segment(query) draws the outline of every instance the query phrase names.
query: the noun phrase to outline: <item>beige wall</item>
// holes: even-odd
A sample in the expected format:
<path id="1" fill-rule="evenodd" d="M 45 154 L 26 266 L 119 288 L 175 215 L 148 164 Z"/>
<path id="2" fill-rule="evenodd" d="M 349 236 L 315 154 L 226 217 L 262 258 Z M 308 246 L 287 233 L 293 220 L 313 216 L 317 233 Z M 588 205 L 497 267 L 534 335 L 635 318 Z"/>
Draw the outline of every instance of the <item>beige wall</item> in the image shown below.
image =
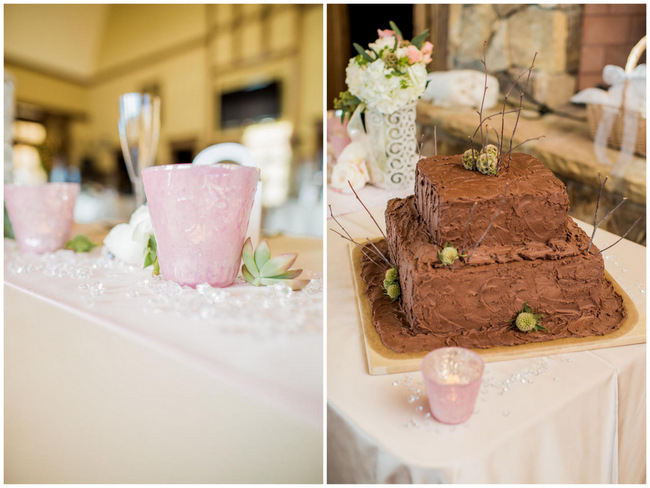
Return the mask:
<path id="1" fill-rule="evenodd" d="M 279 79 L 283 81 L 283 116 L 294 124 L 297 141 L 295 161 L 314 156 L 316 145 L 316 123 L 322 119 L 322 7 L 318 5 L 111 5 L 95 11 L 95 24 L 102 27 L 89 42 L 96 54 L 92 60 L 79 58 L 79 66 L 68 69 L 68 76 L 59 74 L 61 64 L 52 63 L 45 65 L 32 55 L 19 56 L 21 50 L 38 50 L 38 44 L 15 36 L 5 46 L 5 52 L 12 51 L 12 62 L 4 67 L 16 77 L 17 99 L 64 111 L 87 113 L 87 123 L 75 122 L 73 129 L 73 159 L 90 149 L 100 161 L 100 168 L 107 173 L 115 170 L 114 152 L 119 146 L 117 127 L 119 95 L 156 83 L 160 86 L 162 99 L 162 128 L 157 163 L 171 162 L 170 144 L 176 141 L 196 140 L 199 149 L 213 143 L 239 140 L 242 131 L 222 132 L 216 122 L 215 101 L 218 90 L 240 88 L 260 80 Z M 83 23 L 75 5 L 56 6 L 70 14 L 65 26 L 54 29 L 61 36 Z M 36 6 L 31 6 L 30 16 L 14 15 L 14 22 L 24 22 L 39 15 Z M 63 55 L 67 67 L 75 56 Z M 90 70 L 93 74 L 85 79 L 79 75 Z M 53 18 L 62 23 L 60 9 Z M 18 24 L 12 26 L 12 33 L 20 30 Z M 41 12 L 52 14 L 49 8 Z"/>

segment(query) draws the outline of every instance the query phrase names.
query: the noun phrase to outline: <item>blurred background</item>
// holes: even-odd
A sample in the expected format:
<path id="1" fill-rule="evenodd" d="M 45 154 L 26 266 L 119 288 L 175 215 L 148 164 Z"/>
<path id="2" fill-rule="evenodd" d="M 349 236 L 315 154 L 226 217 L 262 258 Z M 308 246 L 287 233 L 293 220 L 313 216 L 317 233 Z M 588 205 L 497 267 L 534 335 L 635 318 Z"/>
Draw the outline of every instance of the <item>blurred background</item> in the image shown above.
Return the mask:
<path id="1" fill-rule="evenodd" d="M 119 96 L 128 92 L 149 93 L 161 97 L 161 130 L 155 164 L 190 163 L 203 148 L 223 142 L 240 142 L 252 152 L 263 182 L 263 232 L 322 236 L 323 94 L 323 10 L 321 5 L 92 5 L 4 5 L 5 129 L 5 180 L 19 177 L 60 181 L 81 181 L 83 190 L 74 213 L 77 222 L 112 222 L 127 220 L 135 206 L 118 136 Z"/>
<path id="2" fill-rule="evenodd" d="M 593 137 L 598 121 L 590 120 L 589 105 L 571 103 L 571 98 L 579 91 L 588 88 L 610 88 L 602 78 L 605 65 L 625 66 L 632 49 L 646 34 L 646 4 L 563 5 L 517 4 L 444 5 L 382 4 L 369 8 L 363 5 L 328 5 L 327 66 L 327 109 L 333 110 L 333 101 L 345 88 L 345 69 L 354 54 L 353 42 L 365 46 L 377 39 L 377 28 L 388 29 L 390 19 L 398 25 L 407 40 L 427 29 L 434 49 L 429 71 L 436 72 L 471 69 L 483 73 L 484 41 L 488 73 L 497 77 L 501 95 L 497 104 L 488 114 L 498 112 L 503 104 L 503 95 L 521 72 L 530 66 L 533 56 L 537 52 L 536 62 L 523 104 L 524 109 L 518 131 L 523 139 L 544 135 L 543 139 L 528 142 L 518 149 L 536 156 L 566 184 L 571 204 L 571 216 L 593 223 L 598 191 L 598 171 L 605 177 L 613 169 L 596 158 Z M 644 215 L 646 198 L 645 101 L 637 107 L 639 122 L 635 153 L 619 175 L 609 175 L 599 215 L 603 216 L 626 196 L 629 200 L 601 228 L 622 235 L 635 220 Z M 417 108 L 418 132 L 424 136 L 423 155 L 433 155 L 433 127 L 437 128 L 438 154 L 459 154 L 468 148 L 467 138 L 479 124 L 475 107 L 420 101 Z M 644 217 L 626 237 L 644 245 L 647 237 Z M 610 140 L 607 154 L 614 163 L 619 156 L 620 144 Z M 510 110 L 519 104 L 518 90 L 509 98 Z M 646 64 L 644 52 L 636 64 Z"/>

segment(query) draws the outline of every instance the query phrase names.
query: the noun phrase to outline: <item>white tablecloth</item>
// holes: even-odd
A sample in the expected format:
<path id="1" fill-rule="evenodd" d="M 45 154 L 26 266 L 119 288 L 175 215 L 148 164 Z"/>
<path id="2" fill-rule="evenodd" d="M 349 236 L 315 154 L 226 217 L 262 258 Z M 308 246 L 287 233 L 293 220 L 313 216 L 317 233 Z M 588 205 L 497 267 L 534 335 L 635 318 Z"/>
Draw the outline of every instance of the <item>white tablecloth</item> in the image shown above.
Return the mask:
<path id="1" fill-rule="evenodd" d="M 328 237 L 328 370 L 327 385 L 328 407 L 328 483 L 641 483 L 645 481 L 645 344 L 486 364 L 484 380 L 474 415 L 465 424 L 454 426 L 442 425 L 430 417 L 420 373 L 373 376 L 368 375 L 362 337 L 355 301 L 346 241 L 331 233 Z M 606 267 L 635 302 L 645 323 L 645 248 L 627 240 L 606 251 Z M 366 213 L 344 215 L 340 220 L 354 237 L 376 236 L 378 231 Z M 598 230 L 595 241 L 600 248 L 615 241 L 617 236 Z M 378 222 L 383 223 L 384 205 L 371 208 Z M 580 223 L 589 232 L 590 226 Z"/>
<path id="2" fill-rule="evenodd" d="M 11 241 L 5 241 L 5 481 L 29 483 L 299 482 L 306 483 L 322 481 L 322 278 L 319 272 L 306 272 L 313 280 L 306 290 L 292 293 L 287 288 L 255 288 L 241 282 L 224 290 L 202 287 L 199 291 L 152 279 L 150 270 L 137 270 L 99 256 L 98 249 L 90 256 L 61 251 L 40 257 L 26 257 L 15 251 Z M 279 248 L 271 244 L 274 253 L 300 251 L 299 241 L 283 239 Z"/>

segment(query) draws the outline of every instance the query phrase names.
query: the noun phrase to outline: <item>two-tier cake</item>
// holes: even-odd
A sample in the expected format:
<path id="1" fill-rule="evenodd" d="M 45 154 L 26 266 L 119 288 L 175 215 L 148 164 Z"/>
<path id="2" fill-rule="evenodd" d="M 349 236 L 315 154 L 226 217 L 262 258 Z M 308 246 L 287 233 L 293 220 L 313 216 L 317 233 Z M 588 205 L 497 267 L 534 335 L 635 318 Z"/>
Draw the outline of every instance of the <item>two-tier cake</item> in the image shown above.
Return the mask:
<path id="1" fill-rule="evenodd" d="M 421 160 L 417 166 L 414 196 L 389 201 L 385 215 L 388 241 L 380 244 L 385 251 L 388 243 L 398 271 L 401 297 L 393 302 L 386 296 L 382 284 L 386 270 L 363 258 L 362 275 L 367 284 L 366 292 L 372 304 L 374 323 L 385 345 L 398 352 L 414 352 L 452 345 L 481 348 L 605 334 L 613 331 L 622 324 L 626 314 L 622 299 L 605 276 L 602 255 L 569 216 L 569 202 L 565 187 L 543 164 L 529 154 L 512 154 L 510 165 L 495 177 L 464 169 L 461 156 L 439 156 Z M 511 325 L 525 305 L 541 316 L 544 329 L 524 332 Z M 439 252 L 447 245 L 452 245 L 465 256 L 448 265 L 442 263 Z"/>

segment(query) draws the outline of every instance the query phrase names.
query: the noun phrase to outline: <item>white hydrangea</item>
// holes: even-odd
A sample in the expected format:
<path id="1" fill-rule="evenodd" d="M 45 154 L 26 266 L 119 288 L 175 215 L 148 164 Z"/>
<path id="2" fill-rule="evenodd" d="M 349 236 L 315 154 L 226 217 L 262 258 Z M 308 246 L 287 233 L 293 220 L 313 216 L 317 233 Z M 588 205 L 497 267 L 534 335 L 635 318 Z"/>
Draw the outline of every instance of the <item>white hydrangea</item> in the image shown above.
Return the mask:
<path id="1" fill-rule="evenodd" d="M 402 75 L 396 74 L 394 70 L 387 67 L 381 58 L 362 66 L 357 63 L 356 58 L 352 58 L 346 69 L 346 83 L 350 92 L 362 101 L 367 108 L 376 110 L 384 114 L 392 113 L 405 107 L 417 101 L 424 92 L 425 88 L 427 71 L 424 63 L 416 63 L 407 67 L 406 73 Z M 394 43 L 394 38 L 381 38 L 371 45 L 378 53 L 384 44 L 392 47 Z M 406 57 L 406 49 L 400 48 L 395 52 L 398 57 Z"/>

